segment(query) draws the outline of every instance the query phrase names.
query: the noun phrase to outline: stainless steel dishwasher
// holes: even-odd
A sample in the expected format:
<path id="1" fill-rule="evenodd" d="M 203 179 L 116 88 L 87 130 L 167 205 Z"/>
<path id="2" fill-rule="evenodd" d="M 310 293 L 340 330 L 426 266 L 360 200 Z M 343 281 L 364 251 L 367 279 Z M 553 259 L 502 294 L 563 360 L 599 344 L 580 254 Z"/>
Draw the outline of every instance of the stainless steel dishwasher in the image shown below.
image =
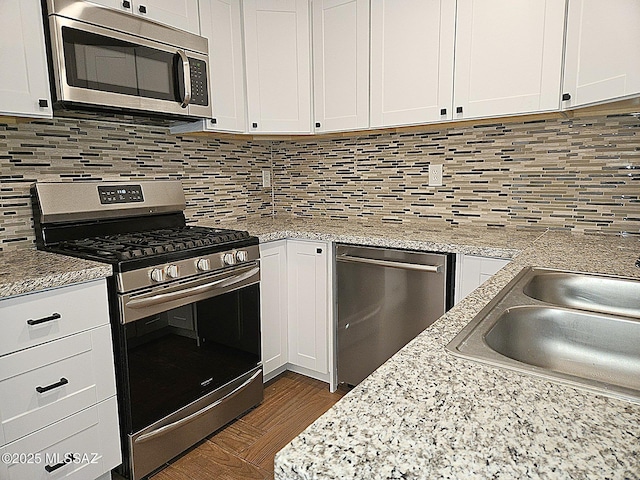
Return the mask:
<path id="1" fill-rule="evenodd" d="M 338 244 L 336 248 L 337 304 L 337 382 L 355 386 L 438 318 L 451 306 L 453 287 L 452 277 L 454 254 L 431 253 Z"/>

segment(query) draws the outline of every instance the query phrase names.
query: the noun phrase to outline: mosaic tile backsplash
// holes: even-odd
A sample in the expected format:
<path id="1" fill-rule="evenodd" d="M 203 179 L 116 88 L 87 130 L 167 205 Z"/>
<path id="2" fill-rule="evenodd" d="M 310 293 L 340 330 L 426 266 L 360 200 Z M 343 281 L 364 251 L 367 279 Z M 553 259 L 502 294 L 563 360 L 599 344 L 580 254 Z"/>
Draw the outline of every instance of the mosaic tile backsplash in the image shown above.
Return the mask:
<path id="1" fill-rule="evenodd" d="M 573 120 L 547 120 L 513 123 L 490 123 L 474 126 L 426 127 L 422 130 L 375 133 L 293 141 L 267 141 L 171 135 L 165 128 L 83 120 L 61 119 L 7 125 L 0 123 L 0 251 L 33 247 L 34 238 L 29 187 L 34 180 L 61 181 L 156 179 L 182 179 L 187 197 L 187 218 L 193 221 L 203 217 L 224 221 L 242 220 L 274 214 L 357 220 L 367 218 L 391 222 L 408 222 L 425 219 L 457 225 L 466 224 L 566 230 L 590 233 L 640 233 L 640 119 L 634 114 Z M 428 187 L 428 168 L 431 163 L 444 165 L 443 187 Z M 274 190 L 262 188 L 261 170 L 272 169 Z"/>
<path id="2" fill-rule="evenodd" d="M 272 190 L 262 188 L 261 170 L 271 166 L 271 146 L 269 142 L 230 141 L 200 137 L 183 137 L 170 134 L 167 128 L 130 125 L 89 120 L 54 119 L 14 125 L 0 124 L 0 252 L 33 247 L 35 242 L 29 187 L 35 181 L 133 180 L 138 179 L 178 179 L 182 181 L 187 199 L 186 217 L 193 222 L 201 217 L 214 218 L 221 221 L 244 219 L 272 214 Z"/>
<path id="3" fill-rule="evenodd" d="M 353 219 L 372 218 L 394 222 L 409 222 L 420 218 L 437 220 L 455 225 L 476 224 L 534 229 L 553 229 L 593 233 L 640 233 L 640 119 L 632 114 L 576 120 L 543 120 L 515 123 L 500 123 L 425 130 L 417 133 L 370 133 L 341 138 L 274 143 L 275 213 Z M 443 187 L 428 187 L 428 168 L 431 163 L 443 165 Z"/>

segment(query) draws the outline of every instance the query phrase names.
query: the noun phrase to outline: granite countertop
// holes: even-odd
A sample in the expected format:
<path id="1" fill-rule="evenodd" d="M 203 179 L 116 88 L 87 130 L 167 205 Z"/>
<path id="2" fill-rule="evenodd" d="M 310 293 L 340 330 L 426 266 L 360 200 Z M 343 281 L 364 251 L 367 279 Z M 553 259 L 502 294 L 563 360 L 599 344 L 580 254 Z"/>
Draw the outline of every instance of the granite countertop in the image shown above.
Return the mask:
<path id="1" fill-rule="evenodd" d="M 535 478 L 640 478 L 640 405 L 448 355 L 443 348 L 522 268 L 530 265 L 640 278 L 640 270 L 633 265 L 640 252 L 639 238 L 588 236 L 552 231 L 536 233 L 482 228 L 390 225 L 302 220 L 268 220 L 246 224 L 247 229 L 263 241 L 284 238 L 304 238 L 375 245 L 434 250 L 513 258 L 512 262 L 437 321 L 359 385 L 275 456 L 275 479 L 280 480 L 318 479 Z"/>
<path id="2" fill-rule="evenodd" d="M 108 277 L 112 274 L 111 266 L 104 264 L 36 250 L 26 249 L 0 253 L 0 298 L 31 293 L 41 290 Z"/>
<path id="3" fill-rule="evenodd" d="M 448 223 L 432 221 L 423 221 L 407 224 L 372 222 L 356 222 L 341 220 L 286 218 L 269 218 L 229 224 L 229 228 L 244 229 L 264 242 L 287 238 L 318 240 L 383 247 L 412 249 L 425 251 L 449 252 L 503 258 L 512 258 L 542 235 L 544 231 L 534 232 L 511 229 L 462 226 L 452 226 Z M 198 225 L 214 225 L 211 223 L 199 222 Z M 225 224 L 214 224 L 220 227 Z"/>

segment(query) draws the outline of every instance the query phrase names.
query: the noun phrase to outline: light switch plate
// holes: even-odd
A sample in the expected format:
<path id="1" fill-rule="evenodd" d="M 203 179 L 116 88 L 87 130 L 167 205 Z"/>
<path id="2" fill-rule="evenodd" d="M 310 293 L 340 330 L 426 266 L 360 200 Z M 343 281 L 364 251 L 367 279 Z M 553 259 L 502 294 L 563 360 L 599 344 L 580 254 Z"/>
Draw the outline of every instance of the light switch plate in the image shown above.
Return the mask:
<path id="1" fill-rule="evenodd" d="M 441 164 L 435 165 L 430 163 L 429 168 L 429 186 L 443 186 L 443 165 Z"/>
<path id="2" fill-rule="evenodd" d="M 262 176 L 263 188 L 267 188 L 271 187 L 271 174 L 270 170 L 264 169 L 266 170 L 262 170 Z"/>

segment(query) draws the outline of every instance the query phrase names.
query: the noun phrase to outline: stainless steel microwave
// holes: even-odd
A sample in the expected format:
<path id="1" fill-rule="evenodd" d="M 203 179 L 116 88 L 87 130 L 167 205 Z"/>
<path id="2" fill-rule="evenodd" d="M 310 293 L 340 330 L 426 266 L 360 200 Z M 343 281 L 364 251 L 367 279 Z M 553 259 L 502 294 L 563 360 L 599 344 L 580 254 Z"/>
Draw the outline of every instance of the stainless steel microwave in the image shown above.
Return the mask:
<path id="1" fill-rule="evenodd" d="M 104 7 L 90 2 L 75 0 L 47 0 L 54 91 L 57 105 L 70 109 L 120 111 L 135 113 L 145 113 L 168 118 L 210 118 L 212 114 L 208 77 L 208 42 L 206 38 L 157 23 L 130 13 Z"/>

